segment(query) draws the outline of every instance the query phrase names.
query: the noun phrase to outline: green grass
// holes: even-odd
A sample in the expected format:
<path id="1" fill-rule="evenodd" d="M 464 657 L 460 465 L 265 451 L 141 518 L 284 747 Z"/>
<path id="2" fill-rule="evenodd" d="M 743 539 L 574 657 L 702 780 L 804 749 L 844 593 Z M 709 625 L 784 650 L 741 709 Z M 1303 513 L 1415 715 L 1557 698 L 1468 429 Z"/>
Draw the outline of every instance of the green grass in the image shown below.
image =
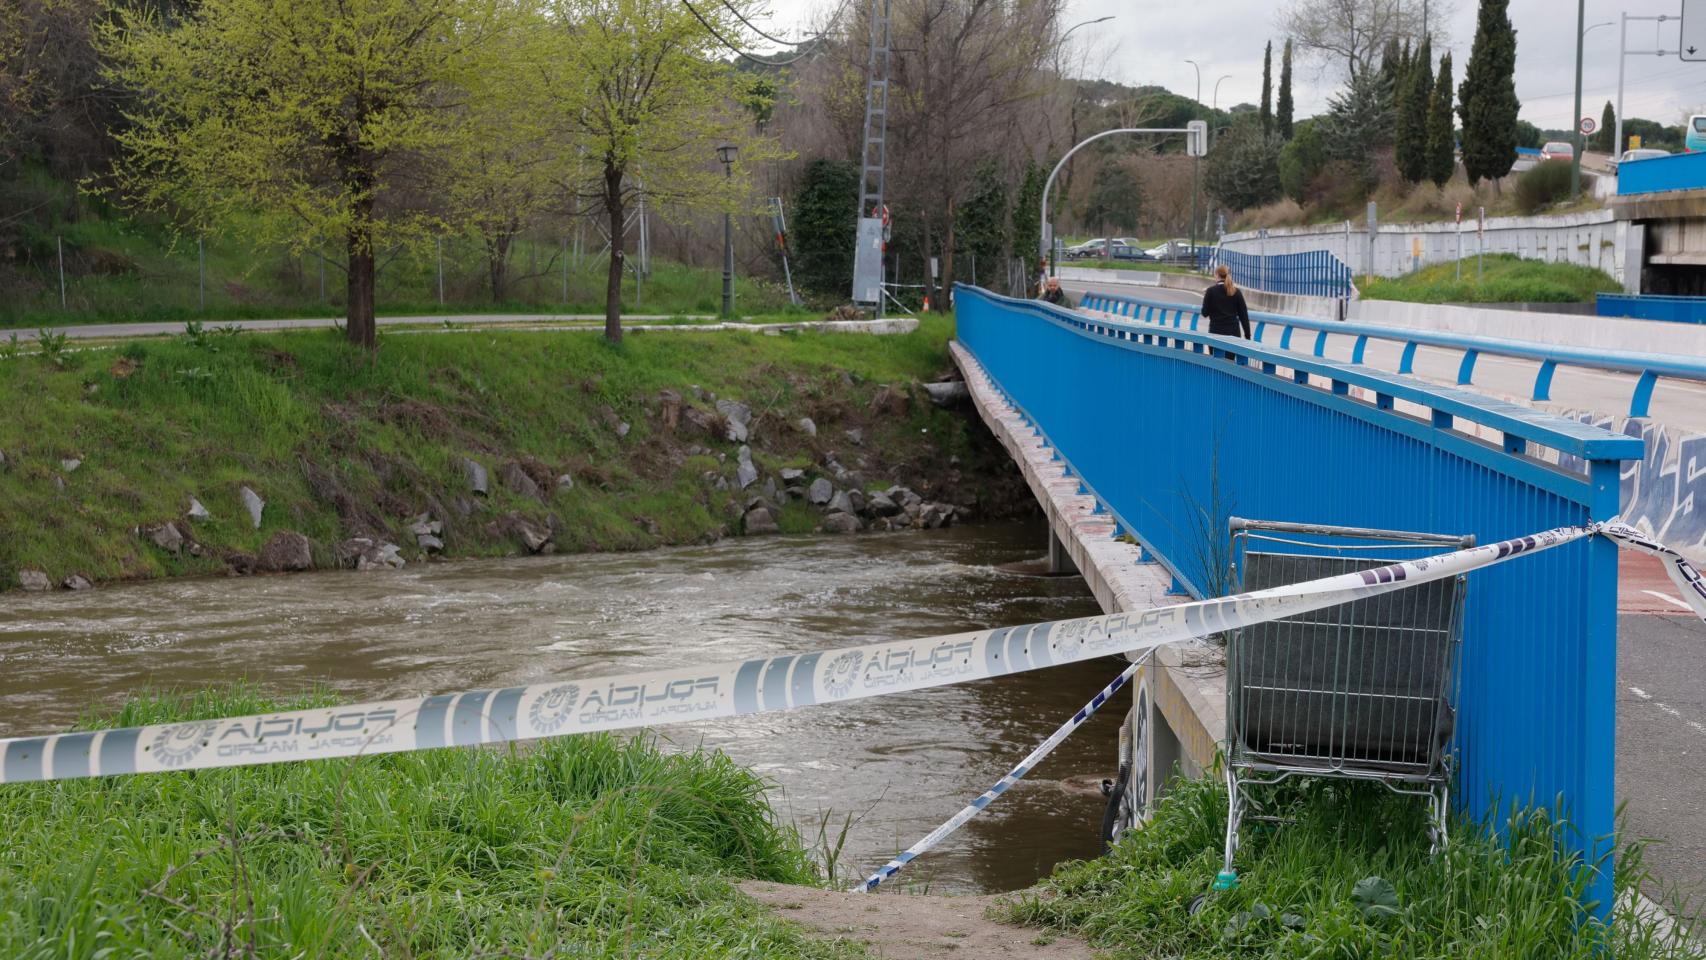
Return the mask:
<path id="1" fill-rule="evenodd" d="M 970 418 L 936 408 L 909 385 L 951 368 L 945 345 L 953 330 L 952 316 L 933 314 L 911 335 L 632 332 L 619 347 L 592 333 L 462 331 L 383 334 L 378 354 L 369 358 L 329 330 L 274 334 L 203 333 L 58 354 L 25 353 L 0 361 L 0 448 L 7 460 L 0 477 L 0 586 L 14 587 L 22 569 L 42 569 L 56 582 L 75 572 L 100 580 L 219 572 L 229 554 L 252 554 L 280 529 L 302 532 L 313 542 L 317 566 L 331 566 L 335 543 L 357 533 L 380 534 L 413 551 L 404 518 L 425 511 L 446 522 L 446 552 L 461 557 L 515 552 L 514 542 L 487 524 L 514 512 L 542 522 L 555 515 L 559 551 L 625 550 L 712 539 L 727 532 L 729 502 L 746 498 L 705 482 L 707 469 L 733 480 L 737 443 L 663 424 L 663 390 L 709 411 L 692 393 L 693 385 L 751 405 L 757 419 L 754 458 L 772 468 L 822 462 L 826 452 L 870 459 L 865 476 L 913 484 L 963 471 L 963 490 L 978 491 L 1007 474 L 995 445 L 974 444 Z M 206 554 L 171 556 L 131 533 L 135 526 L 182 517 L 194 495 L 214 517 L 193 525 Z M 498 484 L 497 468 L 513 459 L 548 480 L 572 473 L 576 486 L 537 503 Z M 493 472 L 490 498 L 470 497 L 459 464 L 472 456 Z M 909 396 L 903 412 L 878 416 L 869 401 L 887 383 Z M 238 491 L 248 484 L 269 503 L 259 531 L 244 516 Z M 783 529 L 809 529 L 808 516 L 784 512 Z M 855 425 L 865 431 L 865 446 L 854 449 L 841 432 Z M 793 425 L 806 415 L 820 428 L 813 439 Z M 724 461 L 687 455 L 694 445 L 724 454 Z M 84 461 L 73 473 L 60 466 L 69 457 Z M 627 438 L 616 436 L 617 421 L 632 425 Z"/>
<path id="2" fill-rule="evenodd" d="M 1523 259 L 1511 254 L 1489 254 L 1484 257 L 1484 270 L 1473 256 L 1462 260 L 1462 281 L 1456 280 L 1457 261 L 1432 265 L 1399 278 L 1359 278 L 1358 285 L 1365 299 L 1434 303 L 1478 303 L 1533 302 L 1571 303 L 1592 302 L 1598 292 L 1620 292 L 1623 286 L 1604 271 L 1572 264 Z"/>
<path id="3" fill-rule="evenodd" d="M 1080 935 L 1117 958 L 1201 960 L 1228 958 L 1474 958 L 1583 960 L 1609 955 L 1625 960 L 1698 960 L 1703 956 L 1681 941 L 1667 939 L 1625 905 L 1615 910 L 1611 931 L 1584 915 L 1581 876 L 1572 860 L 1558 856 L 1558 825 L 1543 812 L 1513 813 L 1504 825 L 1509 846 L 1462 821 L 1440 855 L 1429 855 L 1420 801 L 1393 796 L 1378 785 L 1324 781 L 1283 789 L 1280 809 L 1295 822 L 1273 829 L 1246 822 L 1239 858 L 1240 888 L 1211 896 L 1196 915 L 1186 909 L 1219 871 L 1226 814 L 1225 786 L 1215 778 L 1177 783 L 1145 828 L 1129 834 L 1102 860 L 1062 865 L 1053 877 L 1009 906 L 1007 919 Z M 1644 878 L 1638 845 L 1621 856 L 1616 881 L 1621 896 Z"/>
<path id="4" fill-rule="evenodd" d="M 765 782 L 716 752 L 665 753 L 649 738 L 624 741 L 602 734 L 546 741 L 514 749 L 442 750 L 334 761 L 0 787 L 0 823 L 9 839 L 0 872 L 0 955 L 17 958 L 208 957 L 276 958 L 679 957 L 688 943 L 694 956 L 722 958 L 840 958 L 864 956 L 855 945 L 809 939 L 739 894 L 730 881 L 747 878 L 811 884 L 818 874 L 798 834 L 778 823 L 764 797 Z M 142 698 L 94 726 L 190 720 L 330 703 L 325 696 L 274 704 L 242 689 L 220 694 Z"/>
<path id="5" fill-rule="evenodd" d="M 175 237 L 165 225 L 147 217 L 129 217 L 94 198 L 73 198 L 70 187 L 28 167 L 16 180 L 0 184 L 0 198 L 20 209 L 81 209 L 77 218 L 48 224 L 25 218 L 7 227 L 7 257 L 0 264 L 0 328 L 111 322 L 207 320 L 343 315 L 343 281 L 338 250 L 327 246 L 324 270 L 315 250 L 298 253 L 252 240 L 258 225 L 239 222 L 204 240 L 205 278 L 194 237 Z M 575 265 L 562 236 L 527 235 L 516 238 L 509 260 L 510 281 L 503 302 L 493 302 L 486 257 L 476 237 L 454 235 L 443 239 L 441 247 L 381 251 L 377 281 L 377 312 L 387 315 L 526 312 L 603 313 L 608 258 L 601 256 L 599 234 L 589 224 L 582 233 L 586 251 Z M 637 289 L 632 269 L 624 276 L 623 301 L 626 313 L 667 314 L 716 314 L 721 304 L 721 267 L 695 268 L 654 258 L 652 274 Z M 743 314 L 792 310 L 782 284 L 737 275 L 736 306 Z M 59 241 L 63 239 L 67 281 L 62 308 L 59 267 Z M 444 303 L 439 298 L 440 248 L 444 267 Z"/>

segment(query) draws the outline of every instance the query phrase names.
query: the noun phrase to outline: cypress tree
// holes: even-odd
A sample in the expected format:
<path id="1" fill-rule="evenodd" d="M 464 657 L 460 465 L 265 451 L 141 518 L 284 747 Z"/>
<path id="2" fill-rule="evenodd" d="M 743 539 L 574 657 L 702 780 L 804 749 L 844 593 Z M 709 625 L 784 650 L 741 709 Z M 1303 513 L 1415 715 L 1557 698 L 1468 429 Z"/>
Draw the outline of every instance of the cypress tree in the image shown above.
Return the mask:
<path id="1" fill-rule="evenodd" d="M 1266 45 L 1264 55 L 1262 93 L 1259 118 L 1262 131 L 1264 136 L 1272 135 L 1273 120 L 1272 53 L 1272 44 L 1270 39 Z"/>
<path id="2" fill-rule="evenodd" d="M 1516 33 L 1508 18 L 1508 0 L 1480 0 L 1476 33 L 1464 79 L 1458 90 L 1458 111 L 1461 119 L 1464 165 L 1472 184 L 1485 177 L 1496 180 L 1508 174 L 1515 160 L 1518 114 L 1520 107 L 1514 88 Z"/>
<path id="3" fill-rule="evenodd" d="M 1455 170 L 1452 74 L 1452 56 L 1448 52 L 1441 58 L 1438 76 L 1433 88 L 1428 115 L 1427 145 L 1425 175 L 1437 185 L 1442 186 L 1449 181 Z"/>
<path id="4" fill-rule="evenodd" d="M 1431 41 L 1425 38 L 1409 61 L 1407 72 L 1400 78 L 1401 90 L 1397 100 L 1397 119 L 1395 133 L 1395 158 L 1399 171 L 1407 182 L 1416 183 L 1428 175 L 1429 114 L 1434 84 L 1432 72 Z"/>
<path id="5" fill-rule="evenodd" d="M 1283 139 L 1290 140 L 1293 134 L 1294 108 L 1292 90 L 1292 40 L 1288 37 L 1283 48 L 1277 107 L 1278 132 Z"/>
<path id="6" fill-rule="evenodd" d="M 1615 136 L 1616 113 L 1612 103 L 1608 100 L 1602 113 L 1601 123 L 1596 138 L 1596 149 L 1602 152 L 1611 153 L 1621 153 L 1614 142 Z"/>

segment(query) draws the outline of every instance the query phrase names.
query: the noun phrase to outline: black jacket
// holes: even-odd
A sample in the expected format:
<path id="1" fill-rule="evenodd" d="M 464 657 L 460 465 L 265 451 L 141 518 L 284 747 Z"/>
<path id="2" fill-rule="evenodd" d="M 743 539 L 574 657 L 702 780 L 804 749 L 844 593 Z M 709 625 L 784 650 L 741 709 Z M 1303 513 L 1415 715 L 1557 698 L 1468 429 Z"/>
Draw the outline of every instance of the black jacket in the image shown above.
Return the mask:
<path id="1" fill-rule="evenodd" d="M 1248 311 L 1242 289 L 1228 296 L 1222 284 L 1217 282 L 1205 291 L 1201 313 L 1209 320 L 1209 332 L 1216 335 L 1239 336 L 1249 339 L 1251 335 Z"/>
<path id="2" fill-rule="evenodd" d="M 1075 309 L 1075 301 L 1061 288 L 1051 290 L 1045 289 L 1041 299 L 1047 302 L 1069 309 Z"/>

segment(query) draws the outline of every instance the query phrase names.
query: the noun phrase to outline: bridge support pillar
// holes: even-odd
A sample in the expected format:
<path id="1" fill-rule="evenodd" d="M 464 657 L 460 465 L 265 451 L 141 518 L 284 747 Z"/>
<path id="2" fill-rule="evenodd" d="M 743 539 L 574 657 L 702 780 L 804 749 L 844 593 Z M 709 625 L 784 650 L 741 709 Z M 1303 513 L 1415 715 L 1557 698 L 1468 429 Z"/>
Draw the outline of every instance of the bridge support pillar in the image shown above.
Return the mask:
<path id="1" fill-rule="evenodd" d="M 1051 529 L 1048 535 L 1048 548 L 1047 555 L 1048 571 L 1050 575 L 1072 575 L 1080 573 L 1076 564 L 1055 532 Z"/>

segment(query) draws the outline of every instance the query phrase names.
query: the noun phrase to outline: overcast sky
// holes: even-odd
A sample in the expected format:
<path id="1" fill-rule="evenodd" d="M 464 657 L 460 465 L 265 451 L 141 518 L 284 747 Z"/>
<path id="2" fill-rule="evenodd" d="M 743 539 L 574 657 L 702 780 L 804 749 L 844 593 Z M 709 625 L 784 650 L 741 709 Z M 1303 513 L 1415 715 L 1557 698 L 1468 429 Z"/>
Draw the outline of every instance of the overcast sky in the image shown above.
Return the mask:
<path id="1" fill-rule="evenodd" d="M 1087 74 L 1130 84 L 1156 84 L 1190 97 L 1195 93 L 1197 76 L 1184 57 L 1202 63 L 1202 100 L 1211 102 L 1217 77 L 1231 75 L 1220 84 L 1218 103 L 1222 108 L 1240 102 L 1260 102 L 1262 45 L 1275 41 L 1275 83 L 1282 37 L 1274 23 L 1284 3 L 1273 0 L 1216 0 L 1195 5 L 1169 0 L 1071 0 L 1068 23 L 1113 15 L 1116 20 L 1082 29 L 1072 36 Z M 1516 82 L 1522 117 L 1543 128 L 1569 127 L 1573 100 L 1575 5 L 1567 0 L 1510 0 L 1510 15 L 1518 35 Z M 1652 57 L 1658 36 L 1666 48 L 1675 49 L 1678 28 L 1674 19 L 1662 26 L 1650 21 L 1629 23 L 1628 49 L 1649 51 L 1649 55 L 1628 58 L 1625 94 L 1626 114 L 1680 125 L 1689 112 L 1706 112 L 1706 63 L 1683 63 L 1677 56 Z M 1614 21 L 1613 25 L 1591 29 L 1586 38 L 1582 112 L 1598 119 L 1606 101 L 1615 101 L 1618 66 L 1618 16 L 1676 15 L 1685 0 L 1586 0 L 1586 25 Z M 1340 81 L 1337 65 L 1324 72 L 1312 63 L 1299 63 L 1294 81 L 1299 118 L 1320 112 Z M 1440 27 L 1450 35 L 1456 80 L 1460 81 L 1473 39 L 1477 0 L 1456 0 L 1456 12 Z M 842 0 L 773 0 L 768 32 L 785 31 L 791 36 L 815 14 L 832 9 Z M 1706 0 L 1697 1 L 1706 15 Z"/>

